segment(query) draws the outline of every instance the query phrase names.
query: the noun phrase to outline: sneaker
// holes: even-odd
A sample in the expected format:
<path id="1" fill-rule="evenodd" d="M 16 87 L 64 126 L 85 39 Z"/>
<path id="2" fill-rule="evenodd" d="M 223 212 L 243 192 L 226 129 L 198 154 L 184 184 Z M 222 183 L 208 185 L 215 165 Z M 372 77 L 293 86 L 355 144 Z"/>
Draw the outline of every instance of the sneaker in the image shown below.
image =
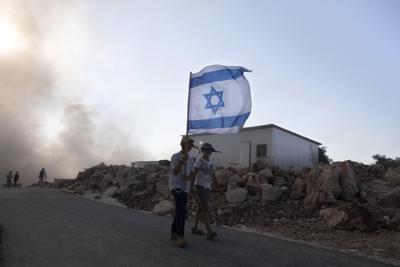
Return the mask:
<path id="1" fill-rule="evenodd" d="M 218 236 L 218 234 L 216 232 L 212 231 L 211 231 L 207 233 L 207 237 L 208 239 L 212 239 Z"/>
<path id="2" fill-rule="evenodd" d="M 185 238 L 179 237 L 176 242 L 177 246 L 181 248 L 183 248 L 187 246 L 187 242 L 183 239 Z"/>
<path id="3" fill-rule="evenodd" d="M 178 235 L 174 232 L 171 231 L 171 240 L 173 241 L 177 241 L 178 239 Z"/>
<path id="4" fill-rule="evenodd" d="M 194 227 L 190 230 L 192 230 L 192 234 L 199 235 L 204 235 L 204 232 L 201 230 L 197 228 Z"/>

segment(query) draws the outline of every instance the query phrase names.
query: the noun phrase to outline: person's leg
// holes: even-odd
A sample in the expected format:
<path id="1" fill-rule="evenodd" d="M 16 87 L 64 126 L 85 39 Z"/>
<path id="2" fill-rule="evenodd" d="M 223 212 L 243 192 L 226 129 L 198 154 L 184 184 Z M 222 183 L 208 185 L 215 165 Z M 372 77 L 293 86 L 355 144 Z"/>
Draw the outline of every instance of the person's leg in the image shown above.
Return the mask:
<path id="1" fill-rule="evenodd" d="M 183 237 L 184 233 L 184 226 L 186 209 L 187 193 L 184 192 L 180 190 L 173 190 L 171 191 L 175 201 L 175 214 L 173 222 L 171 227 L 171 231 Z"/>
<path id="2" fill-rule="evenodd" d="M 209 224 L 207 220 L 206 212 L 208 208 L 208 189 L 207 189 L 202 186 L 196 186 L 196 190 L 198 194 L 199 202 L 199 220 L 202 220 L 205 225 L 206 225 L 208 233 L 210 230 Z"/>
<path id="3" fill-rule="evenodd" d="M 182 237 L 183 238 L 184 237 L 185 221 L 186 209 L 187 197 L 187 193 L 182 191 L 178 193 L 177 194 L 177 204 L 178 202 L 176 209 L 176 228 L 178 236 Z"/>
<path id="4" fill-rule="evenodd" d="M 198 193 L 199 199 L 199 206 L 201 211 L 200 215 L 201 219 L 207 228 L 207 232 L 209 230 L 208 225 L 207 218 L 206 214 L 208 209 L 208 198 L 207 189 L 202 186 L 199 186 L 196 188 Z"/>
<path id="5" fill-rule="evenodd" d="M 198 228 L 198 225 L 203 216 L 203 211 L 201 206 L 199 205 L 196 212 L 196 216 L 194 225 L 192 229 L 192 233 L 198 235 L 204 235 L 204 232 Z"/>
<path id="6" fill-rule="evenodd" d="M 177 212 L 176 212 L 178 209 L 178 197 L 176 192 L 174 191 L 176 190 L 172 190 L 171 192 L 174 198 L 175 206 L 175 213 L 173 219 L 172 225 L 171 226 L 171 238 L 174 239 L 174 237 L 172 235 L 176 235 L 177 233 Z"/>
<path id="7" fill-rule="evenodd" d="M 198 197 L 197 205 L 196 214 L 193 230 L 192 231 L 194 232 L 198 230 L 198 225 L 200 220 L 202 216 L 202 208 L 200 200 L 201 199 L 200 194 L 201 196 L 201 187 L 196 185 L 196 193 Z"/>
<path id="8" fill-rule="evenodd" d="M 205 199 L 204 204 L 205 202 L 203 209 L 203 221 L 207 229 L 207 237 L 211 239 L 217 236 L 217 234 L 212 230 L 209 219 L 209 208 L 208 204 L 210 192 L 209 189 L 205 189 L 204 198 Z"/>
<path id="9" fill-rule="evenodd" d="M 185 226 L 185 222 L 186 218 L 185 217 L 186 211 L 187 197 L 187 193 L 182 191 L 178 192 L 177 191 L 176 197 L 177 195 L 177 203 L 176 208 L 177 206 L 176 213 L 176 224 L 177 242 L 177 246 L 180 247 L 185 247 L 187 244 L 184 238 Z"/>
<path id="10" fill-rule="evenodd" d="M 198 204 L 196 212 L 196 215 L 194 225 L 194 229 L 198 229 L 198 225 L 201 217 L 202 211 L 202 210 L 199 204 Z"/>
<path id="11" fill-rule="evenodd" d="M 208 233 L 212 232 L 211 226 L 209 222 L 209 219 L 208 208 L 205 208 L 203 211 L 203 221 L 206 227 Z"/>

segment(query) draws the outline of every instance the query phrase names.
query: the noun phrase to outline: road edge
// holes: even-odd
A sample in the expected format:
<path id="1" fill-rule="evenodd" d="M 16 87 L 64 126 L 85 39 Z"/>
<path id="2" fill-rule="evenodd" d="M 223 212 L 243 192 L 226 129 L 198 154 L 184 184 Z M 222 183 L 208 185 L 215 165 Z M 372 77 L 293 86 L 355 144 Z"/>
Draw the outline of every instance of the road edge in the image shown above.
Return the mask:
<path id="1" fill-rule="evenodd" d="M 368 255 L 357 250 L 347 249 L 342 249 L 330 246 L 327 246 L 317 242 L 313 242 L 297 239 L 293 239 L 279 234 L 268 232 L 261 231 L 254 229 L 246 227 L 239 227 L 223 225 L 218 225 L 221 227 L 227 229 L 243 232 L 266 236 L 280 240 L 287 241 L 294 243 L 310 246 L 310 247 L 322 249 L 334 251 L 363 258 L 377 262 L 381 263 L 388 264 L 395 266 L 400 266 L 400 261 L 396 260 L 397 259 L 385 258 Z"/>
<path id="2" fill-rule="evenodd" d="M 243 226 L 230 226 L 220 224 L 219 227 L 232 230 L 266 236 L 280 240 L 286 241 L 299 244 L 310 246 L 310 247 L 322 249 L 334 251 L 363 258 L 377 262 L 381 263 L 388 264 L 395 266 L 400 266 L 400 262 L 394 259 L 378 257 L 376 256 L 368 255 L 357 250 L 341 249 L 329 246 L 324 245 L 317 242 L 312 242 L 298 239 L 294 239 L 281 235 L 275 233 L 267 232 L 262 231 Z M 84 199 L 102 203 L 111 206 L 120 207 L 113 204 L 86 197 L 84 195 L 78 194 L 75 191 L 63 189 L 60 189 L 61 192 L 77 195 Z M 132 210 L 146 214 L 151 214 L 157 216 L 166 217 L 170 215 L 157 215 L 150 211 L 143 210 L 137 209 L 133 209 L 126 206 L 122 208 L 124 208 Z M 190 219 L 187 220 L 191 221 Z"/>

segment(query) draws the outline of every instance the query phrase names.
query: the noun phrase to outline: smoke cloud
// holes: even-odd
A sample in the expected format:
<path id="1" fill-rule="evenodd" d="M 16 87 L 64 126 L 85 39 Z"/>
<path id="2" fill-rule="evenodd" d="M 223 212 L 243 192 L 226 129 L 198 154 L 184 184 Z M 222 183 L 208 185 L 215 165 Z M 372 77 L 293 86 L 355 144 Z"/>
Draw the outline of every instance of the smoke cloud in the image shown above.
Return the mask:
<path id="1" fill-rule="evenodd" d="M 0 123 L 1 127 L 0 136 L 0 178 L 4 183 L 6 173 L 10 170 L 19 171 L 25 185 L 35 181 L 41 168 L 46 168 L 49 178 L 74 178 L 79 170 L 104 161 L 110 163 L 128 163 L 133 160 L 142 158 L 144 153 L 138 148 L 132 148 L 129 133 L 118 128 L 116 123 L 105 122 L 98 114 L 94 108 L 86 105 L 79 99 L 66 99 L 66 89 L 58 84 L 59 79 L 53 70 L 54 63 L 48 61 L 43 49 L 46 38 L 46 23 L 59 17 L 60 9 L 79 8 L 77 2 L 67 1 L 63 2 L 41 1 L 36 3 L 29 1 L 5 1 L 0 4 L 0 16 L 9 16 L 24 38 L 25 49 L 14 53 L 0 54 Z M 52 113 L 57 110 L 61 111 L 61 115 L 56 119 L 60 129 L 54 129 L 55 135 L 50 141 L 44 132 L 48 122 L 45 118 L 52 117 Z M 43 17 L 48 18 L 47 22 L 43 24 Z"/>

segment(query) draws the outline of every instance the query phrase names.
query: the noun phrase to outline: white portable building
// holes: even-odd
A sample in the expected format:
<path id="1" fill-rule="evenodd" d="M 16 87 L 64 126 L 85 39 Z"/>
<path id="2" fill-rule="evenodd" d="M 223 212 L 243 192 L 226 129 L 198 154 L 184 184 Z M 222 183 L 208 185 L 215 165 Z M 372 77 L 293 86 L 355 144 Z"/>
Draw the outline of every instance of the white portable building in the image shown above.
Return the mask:
<path id="1" fill-rule="evenodd" d="M 266 160 L 285 169 L 290 168 L 299 169 L 303 167 L 310 167 L 314 165 L 318 162 L 318 147 L 322 144 L 318 142 L 273 124 L 243 128 L 238 134 L 223 134 L 219 135 L 213 134 L 201 134 L 191 135 L 197 146 L 201 146 L 205 142 L 211 143 L 214 147 L 223 153 L 214 153 L 212 157 L 216 165 L 225 167 L 232 166 L 249 167 L 258 160 Z"/>

